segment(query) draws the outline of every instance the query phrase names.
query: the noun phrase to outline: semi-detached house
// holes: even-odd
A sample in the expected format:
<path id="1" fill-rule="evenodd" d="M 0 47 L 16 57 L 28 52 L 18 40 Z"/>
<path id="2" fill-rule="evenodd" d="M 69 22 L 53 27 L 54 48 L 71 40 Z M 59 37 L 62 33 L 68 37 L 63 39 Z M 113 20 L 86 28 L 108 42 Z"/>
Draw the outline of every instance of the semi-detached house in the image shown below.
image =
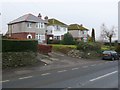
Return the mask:
<path id="1" fill-rule="evenodd" d="M 80 41 L 83 40 L 81 41 L 87 42 L 88 38 L 88 29 L 86 28 L 81 24 L 82 25 L 76 24 L 70 24 L 68 27 L 68 32 L 72 34 L 73 38 L 74 38 Z"/>
<path id="2" fill-rule="evenodd" d="M 47 28 L 47 23 L 48 23 L 47 21 L 42 19 L 41 17 L 42 17 L 40 13 L 38 16 L 35 16 L 31 14 L 27 14 L 25 15 L 24 15 L 8 23 L 8 29 L 7 36 L 12 38 L 25 39 L 34 39 L 38 40 L 39 43 L 45 43 L 46 39 L 45 36 L 45 32 Z"/>
<path id="3" fill-rule="evenodd" d="M 48 19 L 47 30 L 46 32 L 47 36 L 48 39 L 55 40 L 55 39 L 58 40 L 62 40 L 65 33 L 66 34 L 68 31 L 68 25 L 56 19 L 52 18 L 53 19 Z"/>

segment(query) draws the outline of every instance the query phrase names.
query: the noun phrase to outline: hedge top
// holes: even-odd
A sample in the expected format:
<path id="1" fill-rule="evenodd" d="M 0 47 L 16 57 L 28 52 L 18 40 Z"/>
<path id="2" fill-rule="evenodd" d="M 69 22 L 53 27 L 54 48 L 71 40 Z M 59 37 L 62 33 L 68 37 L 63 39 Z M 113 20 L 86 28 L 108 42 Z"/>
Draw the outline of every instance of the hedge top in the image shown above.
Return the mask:
<path id="1" fill-rule="evenodd" d="M 25 51 L 31 51 L 36 52 L 37 50 L 37 46 L 38 42 L 34 40 L 27 40 L 29 41 L 25 40 L 2 40 L 2 52 L 25 52 L 23 51 L 27 52 Z"/>

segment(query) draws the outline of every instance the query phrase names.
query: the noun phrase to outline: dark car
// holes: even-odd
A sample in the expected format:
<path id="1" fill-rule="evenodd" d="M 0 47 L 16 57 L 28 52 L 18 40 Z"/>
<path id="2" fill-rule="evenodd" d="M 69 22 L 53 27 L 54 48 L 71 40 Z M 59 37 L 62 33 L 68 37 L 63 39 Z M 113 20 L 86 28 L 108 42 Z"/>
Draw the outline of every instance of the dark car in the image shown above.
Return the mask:
<path id="1" fill-rule="evenodd" d="M 103 55 L 102 59 L 115 60 L 119 60 L 120 59 L 119 54 L 115 51 L 103 51 L 102 55 L 103 53 Z"/>

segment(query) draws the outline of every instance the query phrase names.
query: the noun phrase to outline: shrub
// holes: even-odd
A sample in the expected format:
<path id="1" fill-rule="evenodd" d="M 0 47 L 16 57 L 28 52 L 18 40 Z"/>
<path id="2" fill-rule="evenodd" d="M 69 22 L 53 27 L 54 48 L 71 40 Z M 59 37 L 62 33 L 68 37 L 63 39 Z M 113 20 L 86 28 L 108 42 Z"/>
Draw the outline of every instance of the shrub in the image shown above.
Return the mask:
<path id="1" fill-rule="evenodd" d="M 59 40 L 48 40 L 48 44 L 60 44 L 62 42 Z"/>
<path id="2" fill-rule="evenodd" d="M 96 52 L 97 51 L 87 51 L 82 53 L 80 54 L 82 54 L 81 57 L 81 58 L 90 59 L 95 59 L 101 56 L 101 54 Z"/>
<path id="3" fill-rule="evenodd" d="M 74 45 L 75 43 L 73 36 L 69 33 L 65 33 L 67 34 L 64 34 L 64 37 L 61 43 L 65 45 Z"/>
<path id="4" fill-rule="evenodd" d="M 38 61 L 36 57 L 37 55 L 37 53 L 33 52 L 5 52 L 3 53 L 2 54 L 2 66 L 3 70 L 5 68 L 13 67 L 11 68 L 15 67 L 19 67 L 23 66 L 34 65 L 36 62 L 37 64 L 37 60 Z"/>
<path id="5" fill-rule="evenodd" d="M 47 54 L 52 51 L 52 46 L 50 45 L 45 45 L 39 44 L 38 47 L 38 52 L 40 53 Z"/>
<path id="6" fill-rule="evenodd" d="M 4 39 L 6 40 L 2 40 L 2 52 L 22 52 L 31 51 L 36 52 L 37 50 L 37 46 L 38 42 L 35 40 L 16 40 L 8 39 Z"/>
<path id="7" fill-rule="evenodd" d="M 83 51 L 97 51 L 97 52 L 101 51 L 101 45 L 98 43 L 89 43 L 85 42 L 81 42 L 77 45 L 77 49 Z"/>
<path id="8" fill-rule="evenodd" d="M 116 49 L 115 49 L 119 54 L 120 52 L 120 45 L 116 46 Z"/>
<path id="9" fill-rule="evenodd" d="M 102 51 L 107 50 L 115 50 L 115 46 L 111 46 L 111 47 L 107 45 L 102 45 L 101 49 Z"/>

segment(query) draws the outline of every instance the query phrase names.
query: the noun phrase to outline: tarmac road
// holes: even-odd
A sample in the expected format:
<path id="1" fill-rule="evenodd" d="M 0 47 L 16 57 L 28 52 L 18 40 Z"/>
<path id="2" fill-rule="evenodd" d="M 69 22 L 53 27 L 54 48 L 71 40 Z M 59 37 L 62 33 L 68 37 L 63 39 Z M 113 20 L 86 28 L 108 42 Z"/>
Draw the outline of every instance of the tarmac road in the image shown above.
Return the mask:
<path id="1" fill-rule="evenodd" d="M 76 65 L 68 67 L 59 68 L 55 69 L 41 71 L 36 71 L 20 75 L 17 75 L 13 77 L 4 77 L 3 75 L 3 80 L 1 81 L 0 82 L 1 83 L 3 88 L 66 88 L 72 89 L 70 88 L 118 88 L 118 61 L 103 61 L 101 62 L 96 62 L 88 63 L 80 65 Z"/>

